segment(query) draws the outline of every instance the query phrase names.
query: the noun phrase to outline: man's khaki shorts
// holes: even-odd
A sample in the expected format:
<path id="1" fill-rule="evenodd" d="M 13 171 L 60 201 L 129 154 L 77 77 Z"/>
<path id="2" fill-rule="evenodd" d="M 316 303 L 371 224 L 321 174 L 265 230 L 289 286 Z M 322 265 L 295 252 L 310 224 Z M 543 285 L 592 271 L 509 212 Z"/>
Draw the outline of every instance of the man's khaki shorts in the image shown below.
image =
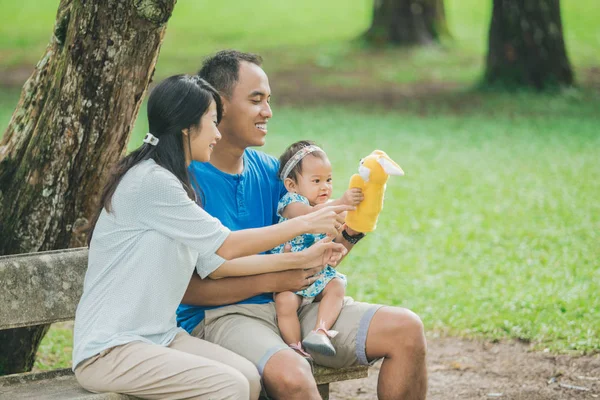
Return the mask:
<path id="1" fill-rule="evenodd" d="M 266 304 L 236 304 L 206 311 L 205 319 L 193 330 L 192 335 L 219 345 L 236 353 L 248 359 L 256 365 L 261 375 L 267 362 L 272 355 L 281 350 L 290 348 L 280 336 L 274 303 Z M 330 357 L 311 352 L 316 364 L 336 368 L 345 367 L 359 364 L 366 365 L 372 360 L 368 360 L 365 351 L 367 332 L 373 316 L 381 306 L 365 303 L 357 302 L 346 296 L 341 314 L 332 328 L 340 333 L 332 339 L 332 343 L 336 349 L 336 356 Z M 299 315 L 303 338 L 315 327 L 319 302 L 300 307 Z"/>

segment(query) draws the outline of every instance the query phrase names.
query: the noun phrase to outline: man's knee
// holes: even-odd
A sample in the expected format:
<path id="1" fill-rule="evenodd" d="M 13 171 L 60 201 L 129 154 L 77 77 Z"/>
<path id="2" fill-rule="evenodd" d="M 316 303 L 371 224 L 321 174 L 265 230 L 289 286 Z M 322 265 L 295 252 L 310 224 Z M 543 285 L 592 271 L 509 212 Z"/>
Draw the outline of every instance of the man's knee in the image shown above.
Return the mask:
<path id="1" fill-rule="evenodd" d="M 421 353 L 425 354 L 427 349 L 423 323 L 419 316 L 410 310 L 401 308 L 388 308 L 389 313 L 388 317 L 388 326 L 390 330 L 390 339 L 401 345 L 403 351 L 410 350 L 417 353 Z"/>
<path id="2" fill-rule="evenodd" d="M 307 393 L 306 398 L 310 398 L 308 394 L 316 391 L 316 384 L 310 366 L 306 360 L 291 351 L 283 350 L 275 354 L 267 363 L 263 373 L 263 377 L 267 390 L 276 396 L 280 394 L 286 394 L 291 397 L 296 396 L 303 393 Z"/>

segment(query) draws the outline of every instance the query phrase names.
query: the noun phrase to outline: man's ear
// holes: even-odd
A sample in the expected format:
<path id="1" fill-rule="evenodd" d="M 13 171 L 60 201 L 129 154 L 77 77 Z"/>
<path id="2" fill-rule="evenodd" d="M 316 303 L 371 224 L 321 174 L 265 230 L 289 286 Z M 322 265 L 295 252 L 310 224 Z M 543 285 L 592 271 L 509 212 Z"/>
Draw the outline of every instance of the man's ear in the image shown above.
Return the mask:
<path id="1" fill-rule="evenodd" d="M 220 95 L 222 106 L 222 119 L 226 115 L 229 103 L 229 102 L 226 96 L 222 95 Z"/>
<path id="2" fill-rule="evenodd" d="M 184 136 L 186 136 L 186 138 L 189 134 L 189 128 L 186 128 L 182 130 L 183 137 Z"/>
<path id="3" fill-rule="evenodd" d="M 289 177 L 284 180 L 284 185 L 287 191 L 290 192 L 295 192 L 297 186 L 295 181 Z"/>

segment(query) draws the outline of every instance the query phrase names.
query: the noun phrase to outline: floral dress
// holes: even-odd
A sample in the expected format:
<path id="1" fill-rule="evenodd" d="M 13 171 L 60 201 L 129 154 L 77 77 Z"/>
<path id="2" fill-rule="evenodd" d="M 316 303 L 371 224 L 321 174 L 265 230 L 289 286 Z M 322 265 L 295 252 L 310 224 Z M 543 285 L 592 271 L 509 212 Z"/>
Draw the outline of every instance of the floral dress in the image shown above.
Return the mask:
<path id="1" fill-rule="evenodd" d="M 328 265 L 322 271 L 317 274 L 318 278 L 310 287 L 295 293 L 310 301 L 303 302 L 303 304 L 312 302 L 317 295 L 320 294 L 325 287 L 332 279 L 337 277 L 343 281 L 345 286 L 347 282 L 346 276 L 338 272 L 332 267 Z M 294 238 L 290 242 L 292 252 L 302 251 L 321 239 L 325 238 L 326 234 L 304 234 Z M 280 215 L 288 205 L 295 202 L 299 202 L 310 205 L 307 198 L 296 193 L 289 192 L 280 199 L 277 208 L 277 213 L 279 216 L 279 223 L 283 222 L 288 219 Z M 270 251 L 270 253 L 282 253 L 285 245 L 281 244 Z"/>

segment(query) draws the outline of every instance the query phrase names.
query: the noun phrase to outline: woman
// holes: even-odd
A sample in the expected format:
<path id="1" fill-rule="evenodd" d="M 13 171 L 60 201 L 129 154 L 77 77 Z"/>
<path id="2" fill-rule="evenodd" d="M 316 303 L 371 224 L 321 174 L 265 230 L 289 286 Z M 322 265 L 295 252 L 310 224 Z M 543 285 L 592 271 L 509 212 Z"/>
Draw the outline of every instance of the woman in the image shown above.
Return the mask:
<path id="1" fill-rule="evenodd" d="M 178 75 L 164 80 L 153 91 L 148 100 L 149 133 L 142 146 L 121 161 L 109 179 L 101 199 L 102 206 L 92 222 L 89 257 L 83 292 L 75 317 L 73 364 L 76 377 L 83 387 L 94 392 L 120 392 L 144 398 L 187 398 L 236 399 L 259 398 L 260 378 L 253 364 L 228 350 L 191 336 L 175 325 L 175 311 L 182 298 L 194 269 L 202 278 L 257 274 L 295 268 L 307 268 L 327 264 L 336 264 L 346 251 L 342 245 L 325 240 L 302 252 L 271 255 L 252 255 L 265 251 L 302 233 L 325 233 L 335 235 L 339 226 L 335 215 L 350 208 L 345 206 L 333 207 L 266 228 L 231 232 L 201 208 L 195 192 L 202 192 L 188 177 L 187 167 L 192 160 L 207 162 L 220 136 L 217 126 L 223 113 L 219 95 L 209 84 L 197 77 Z"/>

